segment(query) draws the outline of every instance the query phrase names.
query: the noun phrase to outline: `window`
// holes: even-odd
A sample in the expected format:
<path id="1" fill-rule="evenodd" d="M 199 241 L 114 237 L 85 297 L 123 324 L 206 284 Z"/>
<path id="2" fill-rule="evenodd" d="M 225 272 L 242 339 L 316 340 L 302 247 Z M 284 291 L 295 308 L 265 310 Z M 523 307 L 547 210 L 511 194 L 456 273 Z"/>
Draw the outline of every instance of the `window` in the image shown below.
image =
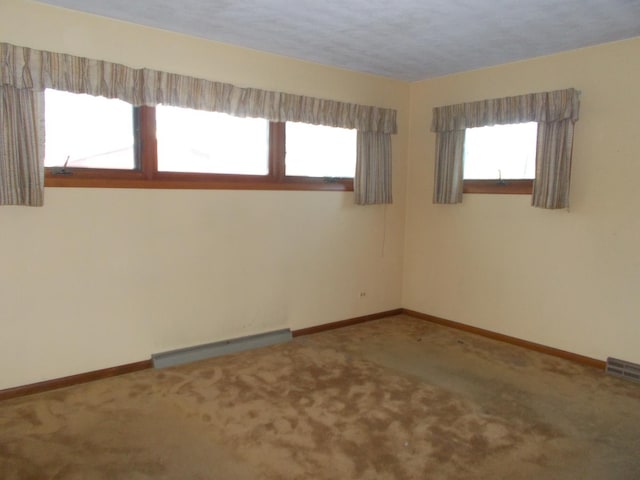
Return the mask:
<path id="1" fill-rule="evenodd" d="M 537 126 L 536 122 L 500 125 L 465 129 L 464 160 L 464 193 L 531 193 L 532 181 L 535 177 L 535 167 Z"/>
<path id="2" fill-rule="evenodd" d="M 295 123 L 280 123 L 254 118 L 240 118 L 220 113 L 159 105 L 155 107 L 134 107 L 122 101 L 52 90 L 45 90 L 45 117 L 46 139 L 45 166 L 47 186 L 125 187 L 150 188 L 217 188 L 353 190 L 356 155 L 356 130 Z"/>
<path id="3" fill-rule="evenodd" d="M 356 130 L 315 125 L 293 122 L 287 122 L 286 127 L 286 142 L 285 175 L 290 176 L 299 176 L 333 178 L 353 178 L 355 173 L 356 153 Z"/>
<path id="4" fill-rule="evenodd" d="M 46 131 L 45 152 L 45 167 L 94 168 L 127 169 L 135 169 L 133 114 L 131 105 L 119 100 L 47 89 L 45 93 L 45 127 Z"/>
<path id="5" fill-rule="evenodd" d="M 580 92 L 573 88 L 483 100 L 434 108 L 431 129 L 436 133 L 433 204 L 455 204 L 463 202 L 463 193 L 532 193 L 532 207 L 554 209 L 568 207 L 574 126 L 579 114 Z M 492 124 L 494 119 L 500 119 L 502 124 L 513 123 L 537 122 L 535 162 L 536 179 L 525 179 L 501 180 L 465 180 L 463 176 L 465 139 L 467 131 L 474 127 L 484 127 Z"/>
<path id="6" fill-rule="evenodd" d="M 156 128 L 158 171 L 169 172 L 184 172 L 252 175 L 267 175 L 269 171 L 268 159 L 269 139 L 269 122 L 263 119 L 247 118 L 240 118 L 220 113 L 165 106 L 157 106 L 155 110 L 156 114 Z"/>

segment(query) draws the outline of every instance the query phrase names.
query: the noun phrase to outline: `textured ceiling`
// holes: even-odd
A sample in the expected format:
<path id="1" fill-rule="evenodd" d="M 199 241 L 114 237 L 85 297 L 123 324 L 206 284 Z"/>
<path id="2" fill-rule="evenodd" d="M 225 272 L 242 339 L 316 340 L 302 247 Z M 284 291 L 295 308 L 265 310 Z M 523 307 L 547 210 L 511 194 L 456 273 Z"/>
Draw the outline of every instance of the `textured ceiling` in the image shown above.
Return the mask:
<path id="1" fill-rule="evenodd" d="M 323 64 L 410 81 L 419 80 L 632 37 L 640 36 L 640 0 L 329 0 L 40 0 L 45 3 L 214 40 Z"/>

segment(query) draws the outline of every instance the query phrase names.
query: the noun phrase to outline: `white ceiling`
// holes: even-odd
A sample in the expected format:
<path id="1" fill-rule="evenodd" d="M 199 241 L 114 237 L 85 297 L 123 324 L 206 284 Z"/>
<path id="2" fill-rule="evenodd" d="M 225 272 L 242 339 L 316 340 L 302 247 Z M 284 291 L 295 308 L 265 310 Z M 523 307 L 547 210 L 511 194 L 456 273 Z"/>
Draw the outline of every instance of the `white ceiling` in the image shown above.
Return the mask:
<path id="1" fill-rule="evenodd" d="M 640 0 L 337 0 L 39 0 L 45 3 L 214 40 L 323 64 L 410 81 L 420 80 L 632 37 L 640 36 Z"/>

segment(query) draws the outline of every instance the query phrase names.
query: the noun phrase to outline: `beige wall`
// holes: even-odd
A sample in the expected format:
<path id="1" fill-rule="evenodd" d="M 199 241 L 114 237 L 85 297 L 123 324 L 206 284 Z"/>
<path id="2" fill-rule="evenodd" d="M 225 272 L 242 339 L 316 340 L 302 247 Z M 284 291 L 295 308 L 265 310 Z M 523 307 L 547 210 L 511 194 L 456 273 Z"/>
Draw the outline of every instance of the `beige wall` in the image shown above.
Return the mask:
<path id="1" fill-rule="evenodd" d="M 637 185 L 640 174 L 640 39 L 636 39 L 412 84 L 403 307 L 601 359 L 610 355 L 640 363 L 640 198 Z M 462 205 L 447 206 L 431 204 L 435 137 L 429 130 L 433 106 L 572 87 L 582 90 L 581 117 L 575 128 L 571 201 L 571 211 L 546 211 L 529 207 L 530 196 L 466 195 Z"/>
<path id="2" fill-rule="evenodd" d="M 46 189 L 44 208 L 6 207 L 0 208 L 0 326 L 0 389 L 145 359 L 155 352 L 286 327 L 295 329 L 400 307 L 401 300 L 405 177 L 408 125 L 408 84 L 302 62 L 18 0 L 3 0 L 0 6 L 0 41 L 196 76 L 230 83 L 399 109 L 399 134 L 393 137 L 395 203 L 390 206 L 355 207 L 352 193 L 325 192 L 129 190 L 125 189 Z"/>
<path id="3" fill-rule="evenodd" d="M 251 86 L 399 109 L 400 134 L 394 137 L 394 205 L 386 207 L 355 207 L 352 193 L 314 192 L 196 191 L 47 189 L 44 208 L 4 207 L 0 209 L 0 324 L 0 389 L 144 359 L 154 352 L 285 327 L 299 328 L 395 308 L 401 306 L 601 359 L 610 354 L 640 363 L 640 294 L 640 226 L 635 182 L 640 176 L 640 94 L 636 86 L 640 71 L 640 39 L 617 43 L 411 84 L 316 65 L 18 0 L 4 0 L 0 5 L 0 41 Z M 434 136 L 429 130 L 432 106 L 574 86 L 583 92 L 581 118 L 576 127 L 571 211 L 547 211 L 529 208 L 529 197 L 467 195 L 462 206 L 435 206 L 431 204 Z"/>

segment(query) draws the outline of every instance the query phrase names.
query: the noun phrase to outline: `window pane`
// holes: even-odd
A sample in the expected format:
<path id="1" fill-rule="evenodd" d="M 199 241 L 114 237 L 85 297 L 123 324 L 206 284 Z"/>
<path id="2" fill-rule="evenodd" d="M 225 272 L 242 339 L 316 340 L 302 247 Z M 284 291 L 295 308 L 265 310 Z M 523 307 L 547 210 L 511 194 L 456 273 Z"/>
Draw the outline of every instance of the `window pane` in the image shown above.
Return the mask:
<path id="1" fill-rule="evenodd" d="M 233 174 L 268 175 L 269 121 L 262 119 L 234 117 L 226 114 L 159 105 L 156 109 L 156 130 L 158 149 L 158 171 Z"/>
<path id="2" fill-rule="evenodd" d="M 537 131 L 537 122 L 519 124 L 501 125 L 466 129 L 465 138 L 464 163 L 464 179 L 533 179 L 535 175 L 535 162 Z"/>
<path id="3" fill-rule="evenodd" d="M 357 131 L 355 130 L 291 122 L 286 123 L 286 151 L 285 174 L 291 176 L 332 177 L 353 178 L 355 173 Z"/>
<path id="4" fill-rule="evenodd" d="M 63 166 L 68 157 L 67 167 L 126 169 L 135 169 L 133 126 L 133 106 L 120 100 L 48 89 L 45 92 L 45 126 L 46 130 L 45 167 Z"/>

